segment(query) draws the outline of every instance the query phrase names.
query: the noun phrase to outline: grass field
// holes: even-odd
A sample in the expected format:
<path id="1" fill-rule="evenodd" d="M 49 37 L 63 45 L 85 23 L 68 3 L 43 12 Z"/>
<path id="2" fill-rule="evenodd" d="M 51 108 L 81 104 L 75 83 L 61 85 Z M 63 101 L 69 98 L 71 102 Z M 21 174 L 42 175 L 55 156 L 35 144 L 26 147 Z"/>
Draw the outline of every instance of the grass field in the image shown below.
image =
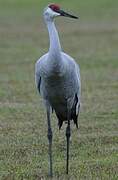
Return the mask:
<path id="1" fill-rule="evenodd" d="M 53 149 L 54 179 L 58 179 L 101 180 L 118 180 L 118 0 L 80 0 L 82 1 L 75 0 L 71 1 L 61 0 L 56 1 L 65 9 L 69 10 L 80 16 L 80 20 L 75 20 L 64 18 L 57 18 L 56 23 L 59 32 L 61 41 L 64 51 L 74 57 L 80 65 L 82 84 L 82 106 L 79 121 L 80 127 L 79 134 L 72 123 L 72 135 L 70 155 L 70 171 L 68 176 L 65 175 L 65 162 L 66 146 L 65 131 L 66 125 L 63 126 L 61 131 L 58 131 L 57 122 L 55 115 L 52 116 L 53 138 Z M 47 31 L 42 19 L 42 14 L 43 8 L 51 1 L 45 0 L 0 0 L 0 180 L 28 180 L 48 179 L 48 150 L 47 131 L 46 116 L 42 101 L 37 92 L 34 80 L 34 67 L 36 60 L 48 50 L 48 36 Z"/>

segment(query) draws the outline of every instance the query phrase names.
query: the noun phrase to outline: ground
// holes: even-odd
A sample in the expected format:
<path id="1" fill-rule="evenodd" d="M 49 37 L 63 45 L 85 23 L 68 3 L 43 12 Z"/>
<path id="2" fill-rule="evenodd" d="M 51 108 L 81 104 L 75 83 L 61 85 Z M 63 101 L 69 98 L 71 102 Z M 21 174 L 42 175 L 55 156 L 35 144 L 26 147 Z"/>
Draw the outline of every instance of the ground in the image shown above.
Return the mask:
<path id="1" fill-rule="evenodd" d="M 118 1 L 114 0 L 96 0 L 80 1 L 76 0 L 70 1 L 62 0 L 54 0 L 65 9 L 80 17 L 79 20 L 75 20 L 61 17 L 56 20 L 56 25 L 59 31 L 62 46 L 65 52 L 69 54 L 76 59 L 80 66 L 81 72 L 82 89 L 81 110 L 79 121 L 80 128 L 78 132 L 72 123 L 72 134 L 70 154 L 70 169 L 69 176 L 65 175 L 66 144 L 65 133 L 66 126 L 65 124 L 59 132 L 55 115 L 52 116 L 53 137 L 53 153 L 54 179 L 88 179 L 86 180 L 97 179 L 114 180 L 118 179 L 118 99 L 118 23 L 117 19 L 118 15 Z M 50 1 L 46 0 L 7 0 L 5 1 L 1 0 L 0 3 L 0 179 L 5 180 L 14 180 L 26 179 L 30 180 L 43 179 L 48 179 L 48 150 L 47 131 L 46 116 L 42 101 L 35 87 L 34 76 L 34 66 L 37 59 L 42 55 L 48 51 L 48 34 L 45 26 L 43 23 L 42 13 L 43 9 Z"/>

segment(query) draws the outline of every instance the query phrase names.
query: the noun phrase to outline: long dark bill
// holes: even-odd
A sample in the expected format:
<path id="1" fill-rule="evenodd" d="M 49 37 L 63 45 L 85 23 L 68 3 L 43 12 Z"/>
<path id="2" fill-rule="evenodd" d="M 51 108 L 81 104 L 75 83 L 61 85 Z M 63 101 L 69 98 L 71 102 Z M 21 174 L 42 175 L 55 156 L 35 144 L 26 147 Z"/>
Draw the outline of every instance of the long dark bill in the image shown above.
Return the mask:
<path id="1" fill-rule="evenodd" d="M 58 10 L 58 14 L 59 12 L 61 16 L 70 17 L 71 18 L 78 19 L 78 17 L 67 13 L 62 10 Z"/>

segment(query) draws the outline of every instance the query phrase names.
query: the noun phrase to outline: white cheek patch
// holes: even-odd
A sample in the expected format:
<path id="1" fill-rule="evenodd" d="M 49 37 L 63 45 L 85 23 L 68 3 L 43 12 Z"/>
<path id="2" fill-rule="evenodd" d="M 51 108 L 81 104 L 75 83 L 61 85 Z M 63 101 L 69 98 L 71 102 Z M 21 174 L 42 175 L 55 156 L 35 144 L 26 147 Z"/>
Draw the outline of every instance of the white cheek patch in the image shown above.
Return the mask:
<path id="1" fill-rule="evenodd" d="M 56 12 L 55 12 L 50 8 L 48 7 L 46 11 L 49 15 L 53 17 L 60 16 L 60 14 Z"/>

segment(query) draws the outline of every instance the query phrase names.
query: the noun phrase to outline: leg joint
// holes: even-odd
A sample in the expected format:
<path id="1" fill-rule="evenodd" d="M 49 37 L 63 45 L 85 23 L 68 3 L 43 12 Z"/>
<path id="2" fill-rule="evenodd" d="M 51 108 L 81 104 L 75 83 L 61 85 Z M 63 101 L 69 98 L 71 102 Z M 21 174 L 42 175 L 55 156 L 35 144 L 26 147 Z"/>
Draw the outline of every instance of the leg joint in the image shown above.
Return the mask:
<path id="1" fill-rule="evenodd" d="M 52 139 L 52 131 L 50 127 L 48 130 L 47 138 L 48 136 L 49 141 L 53 140 Z"/>

